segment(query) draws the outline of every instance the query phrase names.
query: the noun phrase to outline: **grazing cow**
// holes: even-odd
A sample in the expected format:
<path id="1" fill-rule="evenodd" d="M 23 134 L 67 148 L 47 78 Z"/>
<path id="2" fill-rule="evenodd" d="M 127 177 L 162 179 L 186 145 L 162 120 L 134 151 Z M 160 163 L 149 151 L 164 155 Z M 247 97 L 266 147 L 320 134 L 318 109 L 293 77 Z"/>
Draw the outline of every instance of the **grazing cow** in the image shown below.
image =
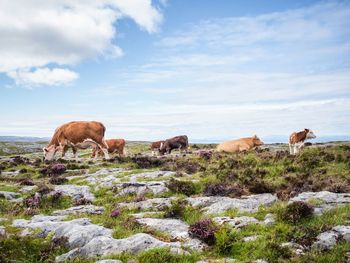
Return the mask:
<path id="1" fill-rule="evenodd" d="M 73 148 L 73 151 L 76 155 L 76 149 L 93 145 L 95 145 L 102 150 L 106 159 L 109 159 L 108 150 L 108 146 L 104 141 L 105 127 L 102 123 L 94 121 L 75 121 L 64 124 L 56 129 L 52 138 L 48 145 L 43 149 L 44 153 L 44 160 L 52 160 L 58 150 L 62 152 L 62 156 L 63 158 L 69 147 Z"/>
<path id="2" fill-rule="evenodd" d="M 185 135 L 180 135 L 182 136 L 178 136 L 165 140 L 165 141 L 160 148 L 159 151 L 161 155 L 164 155 L 165 153 L 170 154 L 173 149 L 179 149 L 180 151 L 184 150 L 187 151 L 188 147 L 188 137 Z"/>
<path id="3" fill-rule="evenodd" d="M 125 140 L 123 139 L 108 139 L 110 140 L 105 140 L 105 141 L 108 146 L 108 153 L 112 154 L 113 153 L 117 152 L 121 158 L 121 156 L 124 156 L 125 152 Z M 95 145 L 94 144 L 93 149 L 92 158 L 95 158 L 99 156 L 103 156 L 103 152 L 100 148 Z"/>
<path id="4" fill-rule="evenodd" d="M 220 152 L 235 153 L 249 150 L 257 146 L 263 145 L 264 144 L 256 135 L 252 137 L 242 138 L 235 140 L 226 141 L 222 143 L 217 146 L 217 151 Z"/>
<path id="5" fill-rule="evenodd" d="M 151 144 L 152 155 L 155 155 L 155 151 L 159 151 L 162 146 L 163 145 L 165 141 L 163 140 L 159 141 L 153 142 Z"/>
<path id="6" fill-rule="evenodd" d="M 293 154 L 297 154 L 304 145 L 306 140 L 316 138 L 316 137 L 312 130 L 308 129 L 305 128 L 303 131 L 298 132 L 294 132 L 290 135 L 289 140 L 289 146 L 290 154 L 295 155 Z"/>

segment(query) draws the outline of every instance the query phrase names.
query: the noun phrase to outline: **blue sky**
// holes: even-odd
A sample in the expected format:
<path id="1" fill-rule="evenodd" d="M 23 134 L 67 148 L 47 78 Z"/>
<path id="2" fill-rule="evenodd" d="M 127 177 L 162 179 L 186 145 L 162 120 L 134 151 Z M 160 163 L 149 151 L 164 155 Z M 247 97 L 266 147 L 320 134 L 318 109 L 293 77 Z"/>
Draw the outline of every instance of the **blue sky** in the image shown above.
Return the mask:
<path id="1" fill-rule="evenodd" d="M 1 98 L 0 135 L 50 136 L 56 127 L 65 122 L 73 120 L 99 120 L 106 125 L 108 138 L 121 137 L 132 140 L 155 140 L 186 133 L 190 139 L 229 139 L 257 134 L 263 138 L 279 135 L 287 136 L 293 131 L 310 128 L 319 136 L 340 135 L 350 135 L 350 1 L 219 1 L 179 0 L 175 1 L 123 0 L 89 0 L 74 4 L 70 1 L 0 1 L 0 94 Z"/>

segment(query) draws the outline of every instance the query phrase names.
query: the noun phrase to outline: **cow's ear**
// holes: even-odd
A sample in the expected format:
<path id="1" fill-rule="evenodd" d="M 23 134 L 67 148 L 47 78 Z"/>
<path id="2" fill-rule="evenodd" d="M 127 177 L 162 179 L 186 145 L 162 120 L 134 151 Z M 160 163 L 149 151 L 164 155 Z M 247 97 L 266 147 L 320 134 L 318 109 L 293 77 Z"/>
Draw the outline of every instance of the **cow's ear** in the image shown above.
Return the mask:
<path id="1" fill-rule="evenodd" d="M 307 128 L 303 129 L 307 132 L 310 130 Z"/>
<path id="2" fill-rule="evenodd" d="M 255 133 L 254 137 L 256 140 L 258 138 L 256 134 Z"/>

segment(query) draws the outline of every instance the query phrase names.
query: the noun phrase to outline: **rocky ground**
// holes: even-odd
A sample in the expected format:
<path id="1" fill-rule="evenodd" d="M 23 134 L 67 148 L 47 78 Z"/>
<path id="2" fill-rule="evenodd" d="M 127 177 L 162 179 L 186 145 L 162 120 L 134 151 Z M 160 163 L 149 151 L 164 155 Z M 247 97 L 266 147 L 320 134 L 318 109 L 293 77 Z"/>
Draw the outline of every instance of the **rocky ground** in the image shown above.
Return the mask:
<path id="1" fill-rule="evenodd" d="M 51 163 L 42 163 L 41 153 L 34 152 L 13 156 L 1 156 L 0 164 L 0 262 L 250 262 L 350 262 L 350 143 L 334 143 L 306 148 L 297 156 L 289 156 L 285 145 L 274 145 L 238 155 L 215 154 L 206 145 L 194 145 L 191 153 L 184 156 L 177 154 L 165 157 L 151 157 L 145 145 L 133 144 L 128 146 L 128 157 L 93 162 L 87 158 L 88 152 L 84 152 L 79 160 L 57 160 Z"/>

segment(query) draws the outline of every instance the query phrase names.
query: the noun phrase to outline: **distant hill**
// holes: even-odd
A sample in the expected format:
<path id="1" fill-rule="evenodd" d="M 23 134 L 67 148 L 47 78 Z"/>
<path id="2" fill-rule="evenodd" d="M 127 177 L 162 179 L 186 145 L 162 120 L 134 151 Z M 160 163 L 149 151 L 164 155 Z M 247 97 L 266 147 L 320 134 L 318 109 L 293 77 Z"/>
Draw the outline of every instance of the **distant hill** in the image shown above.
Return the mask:
<path id="1" fill-rule="evenodd" d="M 35 137 L 17 136 L 0 136 L 0 141 L 7 142 L 32 142 L 47 141 L 50 139 L 46 137 Z"/>

